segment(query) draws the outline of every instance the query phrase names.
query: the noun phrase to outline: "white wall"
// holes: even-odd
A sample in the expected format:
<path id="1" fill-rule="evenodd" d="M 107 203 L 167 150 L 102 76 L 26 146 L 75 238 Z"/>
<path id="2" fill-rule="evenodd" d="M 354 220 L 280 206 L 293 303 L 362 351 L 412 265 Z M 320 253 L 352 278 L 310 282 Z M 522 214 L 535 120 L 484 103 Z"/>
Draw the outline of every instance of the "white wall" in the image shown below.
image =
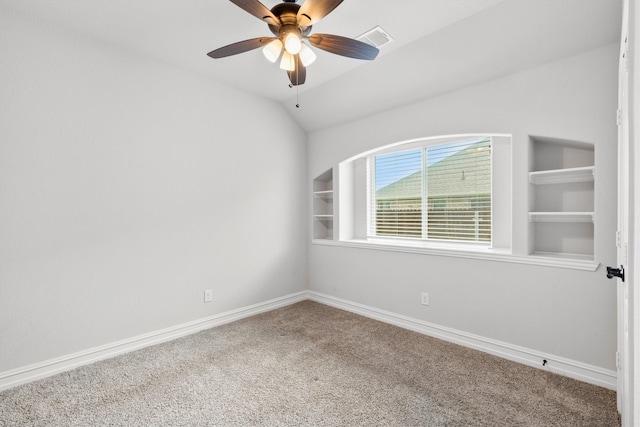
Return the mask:
<path id="1" fill-rule="evenodd" d="M 0 10 L 0 372 L 146 333 L 303 290 L 306 283 L 306 158 L 305 135 L 279 105 L 241 92 L 140 55 Z M 214 290 L 214 302 L 203 304 L 203 289 Z"/>
<path id="2" fill-rule="evenodd" d="M 602 264 L 596 273 L 549 267 L 311 244 L 309 252 L 309 277 L 311 290 L 424 321 L 609 370 L 615 370 L 616 332 L 615 284 L 605 278 L 602 265 L 615 265 L 616 148 L 617 46 L 611 45 L 557 62 L 544 65 L 340 126 L 312 133 L 308 143 L 309 182 L 318 174 L 348 158 L 375 147 L 413 138 L 460 133 L 507 133 L 513 135 L 514 236 L 513 247 L 516 253 L 527 254 L 527 228 L 529 152 L 529 135 L 549 137 L 593 143 L 596 147 L 595 258 Z M 429 291 L 431 303 L 427 308 L 419 303 L 420 291 Z"/>

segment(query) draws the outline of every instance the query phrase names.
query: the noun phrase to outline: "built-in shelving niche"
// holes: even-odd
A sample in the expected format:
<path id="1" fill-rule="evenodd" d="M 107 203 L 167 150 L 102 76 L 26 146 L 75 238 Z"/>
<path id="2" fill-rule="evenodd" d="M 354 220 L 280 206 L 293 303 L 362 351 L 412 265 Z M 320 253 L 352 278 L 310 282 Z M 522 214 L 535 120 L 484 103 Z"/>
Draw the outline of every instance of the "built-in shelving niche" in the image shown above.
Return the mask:
<path id="1" fill-rule="evenodd" d="M 334 209 L 333 169 L 329 169 L 317 177 L 313 180 L 313 239 L 333 240 L 334 220 Z"/>
<path id="2" fill-rule="evenodd" d="M 531 137 L 531 167 L 529 175 L 529 182 L 531 186 L 529 215 L 530 237 L 529 247 L 531 255 L 583 260 L 594 260 L 594 184 L 595 180 L 594 145 L 585 143 L 552 138 Z"/>

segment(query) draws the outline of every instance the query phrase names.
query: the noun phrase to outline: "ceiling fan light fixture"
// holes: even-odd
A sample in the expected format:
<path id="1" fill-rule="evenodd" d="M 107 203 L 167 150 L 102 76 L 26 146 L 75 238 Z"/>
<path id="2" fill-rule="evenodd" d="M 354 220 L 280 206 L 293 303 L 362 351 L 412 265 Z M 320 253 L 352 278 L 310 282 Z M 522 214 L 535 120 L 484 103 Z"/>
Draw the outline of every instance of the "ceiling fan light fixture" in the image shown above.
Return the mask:
<path id="1" fill-rule="evenodd" d="M 313 50 L 304 43 L 302 43 L 299 55 L 302 65 L 306 67 L 310 65 L 315 61 L 317 57 Z"/>
<path id="2" fill-rule="evenodd" d="M 379 48 L 371 43 L 368 36 L 366 41 L 330 34 L 311 33 L 312 27 L 341 4 L 345 0 L 285 0 L 269 9 L 259 0 L 231 0 L 231 2 L 267 25 L 273 36 L 260 37 L 239 41 L 216 49 L 206 54 L 211 58 L 218 59 L 261 48 L 267 60 L 273 63 L 279 62 L 280 69 L 286 70 L 292 87 L 304 84 L 306 79 L 306 67 L 316 60 L 315 48 L 337 55 L 362 60 L 374 60 L 379 52 Z"/>
<path id="3" fill-rule="evenodd" d="M 280 64 L 280 68 L 287 71 L 294 71 L 295 69 L 295 57 L 285 49 L 285 50 L 282 55 L 282 58 Z"/>
<path id="4" fill-rule="evenodd" d="M 263 54 L 270 62 L 275 63 L 280 56 L 282 51 L 283 45 L 280 39 L 275 39 L 263 48 Z"/>
<path id="5" fill-rule="evenodd" d="M 300 39 L 299 35 L 292 31 L 285 36 L 284 45 L 286 51 L 293 55 L 298 54 L 302 47 L 302 42 Z"/>

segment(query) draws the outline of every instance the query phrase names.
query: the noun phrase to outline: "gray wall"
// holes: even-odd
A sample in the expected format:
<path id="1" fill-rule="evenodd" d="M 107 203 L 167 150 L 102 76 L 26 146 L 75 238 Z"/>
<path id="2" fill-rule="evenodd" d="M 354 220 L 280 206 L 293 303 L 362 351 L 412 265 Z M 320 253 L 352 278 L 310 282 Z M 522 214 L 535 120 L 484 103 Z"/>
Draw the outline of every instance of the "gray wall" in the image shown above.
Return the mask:
<path id="1" fill-rule="evenodd" d="M 240 92 L 207 79 L 118 48 L 18 16 L 0 7 L 0 276 L 0 372 L 172 326 L 303 290 L 306 282 L 306 188 L 306 136 L 278 104 Z M 203 289 L 214 289 L 213 303 L 203 304 Z"/>
<path id="2" fill-rule="evenodd" d="M 530 135 L 588 142 L 595 145 L 596 180 L 595 185 L 595 259 L 602 264 L 595 273 L 561 268 L 342 247 L 311 244 L 309 252 L 309 289 L 328 295 L 495 340 L 615 371 L 616 331 L 615 285 L 604 277 L 603 265 L 615 265 L 616 195 L 616 171 L 617 45 L 612 45 L 484 83 L 309 135 L 308 153 L 309 167 L 308 181 L 342 161 L 372 148 L 413 138 L 462 133 L 505 133 L 513 135 L 513 252 L 522 255 L 528 254 L 528 183 Z M 420 291 L 429 291 L 431 301 L 429 307 L 420 305 Z"/>

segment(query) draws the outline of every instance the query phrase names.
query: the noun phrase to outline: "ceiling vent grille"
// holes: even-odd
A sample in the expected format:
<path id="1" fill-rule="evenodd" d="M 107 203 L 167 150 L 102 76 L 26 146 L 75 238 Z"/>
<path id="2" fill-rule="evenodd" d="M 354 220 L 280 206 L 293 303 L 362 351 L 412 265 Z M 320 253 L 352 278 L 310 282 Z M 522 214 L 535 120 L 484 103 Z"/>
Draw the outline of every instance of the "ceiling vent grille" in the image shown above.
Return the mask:
<path id="1" fill-rule="evenodd" d="M 368 31 L 356 38 L 358 40 L 369 44 L 377 48 L 379 48 L 392 42 L 393 38 L 385 31 L 379 26 L 376 27 Z"/>

